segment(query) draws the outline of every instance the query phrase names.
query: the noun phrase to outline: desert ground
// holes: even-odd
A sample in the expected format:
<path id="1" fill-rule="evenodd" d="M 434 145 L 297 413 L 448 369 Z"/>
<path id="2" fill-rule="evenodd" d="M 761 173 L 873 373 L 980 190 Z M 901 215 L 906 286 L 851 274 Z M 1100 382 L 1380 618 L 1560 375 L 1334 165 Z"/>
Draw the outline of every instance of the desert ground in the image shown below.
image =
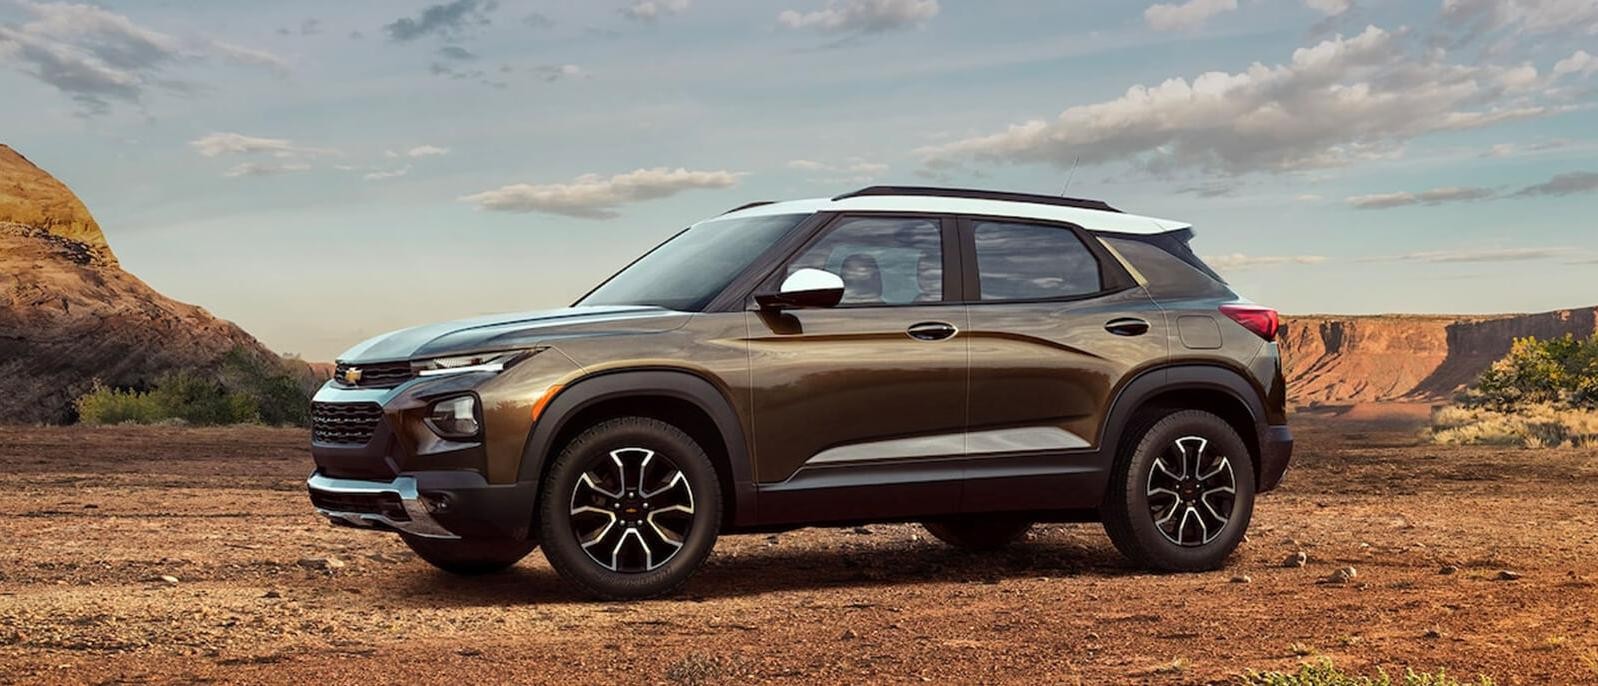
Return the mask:
<path id="1" fill-rule="evenodd" d="M 704 570 L 672 598 L 628 604 L 591 602 L 572 594 L 537 553 L 507 573 L 465 580 L 434 571 L 390 535 L 331 528 L 311 513 L 301 488 L 310 464 L 304 432 L 285 428 L 0 427 L 0 683 L 201 682 L 400 683 L 439 673 L 461 683 L 1025 682 L 1186 684 L 1235 681 L 1246 670 L 1287 670 L 1323 656 L 1352 671 L 1444 668 L 1454 676 L 1487 675 L 1501 684 L 1598 683 L 1598 450 L 1446 448 L 1423 444 L 1414 424 L 1365 411 L 1346 418 L 1298 415 L 1299 454 L 1282 489 L 1261 499 L 1249 538 L 1225 570 L 1195 575 L 1148 575 L 1125 566 L 1096 525 L 1041 525 L 1027 542 L 999 554 L 971 555 L 946 548 L 910 524 L 725 538 Z M 1345 566 L 1358 572 L 1343 584 L 1320 582 Z M 1283 567 L 1283 559 L 1303 551 L 1307 566 Z"/>

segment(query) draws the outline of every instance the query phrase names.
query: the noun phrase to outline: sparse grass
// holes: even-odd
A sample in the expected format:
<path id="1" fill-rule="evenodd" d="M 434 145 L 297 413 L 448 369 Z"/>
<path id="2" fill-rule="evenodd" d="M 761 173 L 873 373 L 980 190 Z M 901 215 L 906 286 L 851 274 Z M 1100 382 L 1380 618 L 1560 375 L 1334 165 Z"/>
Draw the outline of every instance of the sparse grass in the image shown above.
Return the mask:
<path id="1" fill-rule="evenodd" d="M 1525 406 L 1511 413 L 1486 408 L 1446 407 L 1433 411 L 1431 437 L 1433 442 L 1446 445 L 1494 445 L 1533 448 L 1598 446 L 1598 411 L 1563 408 L 1548 404 Z"/>
<path id="2" fill-rule="evenodd" d="M 1337 669 L 1330 660 L 1320 660 L 1302 664 L 1298 672 L 1291 673 L 1277 672 L 1247 672 L 1240 679 L 1241 686 L 1493 686 L 1494 682 L 1483 675 L 1472 681 L 1460 681 L 1441 671 L 1424 673 L 1407 671 L 1401 679 L 1395 680 L 1384 671 L 1379 670 L 1374 677 L 1350 674 Z"/>
<path id="3" fill-rule="evenodd" d="M 742 671 L 738 662 L 727 656 L 698 653 L 690 653 L 669 666 L 664 673 L 665 681 L 683 686 L 702 686 L 730 679 Z"/>
<path id="4" fill-rule="evenodd" d="M 1295 642 L 1289 645 L 1290 652 L 1297 657 L 1307 657 L 1316 653 L 1314 648 L 1304 643 L 1299 642 Z"/>
<path id="5" fill-rule="evenodd" d="M 241 349 L 235 349 L 224 356 L 217 373 L 203 376 L 197 372 L 183 371 L 166 374 L 157 380 L 154 388 L 147 390 L 109 388 L 98 384 L 75 402 L 80 422 L 91 425 L 155 424 L 175 421 L 194 425 L 216 425 L 258 423 L 273 425 L 305 425 L 307 421 L 308 397 L 295 378 L 269 362 L 255 359 Z"/>
<path id="6" fill-rule="evenodd" d="M 1582 652 L 1580 659 L 1583 665 L 1592 676 L 1598 677 L 1598 650 L 1589 649 Z"/>

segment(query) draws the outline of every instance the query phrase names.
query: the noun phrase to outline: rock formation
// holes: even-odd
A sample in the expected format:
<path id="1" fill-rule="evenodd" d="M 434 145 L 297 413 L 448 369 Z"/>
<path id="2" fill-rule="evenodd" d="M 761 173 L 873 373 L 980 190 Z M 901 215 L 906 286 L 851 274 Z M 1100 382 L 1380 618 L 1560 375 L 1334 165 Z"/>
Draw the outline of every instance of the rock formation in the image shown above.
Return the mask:
<path id="1" fill-rule="evenodd" d="M 114 387 L 146 388 L 162 374 L 176 370 L 207 371 L 229 350 L 237 348 L 275 365 L 280 358 L 239 327 L 198 307 L 166 298 L 120 267 L 99 227 L 84 205 L 66 186 L 5 145 L 0 145 L 0 423 L 52 423 L 70 421 L 76 417 L 72 402 L 99 381 Z M 291 365 L 291 370 L 308 378 L 311 374 L 303 365 Z"/>

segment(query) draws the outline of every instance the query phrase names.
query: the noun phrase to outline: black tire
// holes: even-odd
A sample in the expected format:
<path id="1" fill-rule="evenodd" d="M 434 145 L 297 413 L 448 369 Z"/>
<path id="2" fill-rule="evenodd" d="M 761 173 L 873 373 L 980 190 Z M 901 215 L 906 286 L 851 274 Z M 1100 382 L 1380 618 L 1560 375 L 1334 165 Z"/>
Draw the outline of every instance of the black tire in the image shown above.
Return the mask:
<path id="1" fill-rule="evenodd" d="M 1006 514 L 967 515 L 959 518 L 924 521 L 922 526 L 933 536 L 948 545 L 970 551 L 991 551 L 1005 547 L 1023 538 L 1030 529 L 1033 523 L 1030 519 Z"/>
<path id="2" fill-rule="evenodd" d="M 514 565 L 529 554 L 538 546 L 537 540 L 483 539 L 438 539 L 402 534 L 402 539 L 419 557 L 441 570 L 460 575 L 482 575 L 501 571 Z"/>
<path id="3" fill-rule="evenodd" d="M 711 553 L 719 531 L 723 509 L 720 485 L 714 466 L 702 448 L 683 431 L 665 422 L 645 417 L 624 417 L 596 423 L 567 444 L 549 467 L 538 500 L 540 536 L 549 564 L 564 578 L 589 594 L 604 599 L 635 599 L 666 594 L 684 583 Z M 614 508 L 608 526 L 598 510 Z M 617 464 L 618 482 L 605 472 Z M 605 491 L 614 491 L 624 497 L 610 498 Z M 632 485 L 635 461 L 638 485 Z M 690 512 L 681 512 L 685 501 Z"/>
<path id="4" fill-rule="evenodd" d="M 1200 410 L 1181 410 L 1162 416 L 1146 417 L 1126 438 L 1131 448 L 1124 450 L 1113 471 L 1104 506 L 1104 527 L 1117 549 L 1138 566 L 1158 571 L 1186 572 L 1219 569 L 1241 541 L 1251 518 L 1256 481 L 1251 456 L 1235 430 L 1218 416 Z M 1184 460 L 1179 469 L 1167 461 Z M 1187 476 L 1201 477 L 1212 472 L 1206 481 Z"/>

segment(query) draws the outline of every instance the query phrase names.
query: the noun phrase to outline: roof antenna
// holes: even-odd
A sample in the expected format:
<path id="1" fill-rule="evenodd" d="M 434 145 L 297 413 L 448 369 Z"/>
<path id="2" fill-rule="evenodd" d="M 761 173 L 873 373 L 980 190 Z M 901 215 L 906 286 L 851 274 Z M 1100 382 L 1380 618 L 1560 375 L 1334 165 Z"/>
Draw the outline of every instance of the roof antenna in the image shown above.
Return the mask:
<path id="1" fill-rule="evenodd" d="M 1074 160 L 1064 187 L 1060 195 L 1065 197 L 1074 178 L 1074 174 L 1080 161 L 1080 154 Z"/>

